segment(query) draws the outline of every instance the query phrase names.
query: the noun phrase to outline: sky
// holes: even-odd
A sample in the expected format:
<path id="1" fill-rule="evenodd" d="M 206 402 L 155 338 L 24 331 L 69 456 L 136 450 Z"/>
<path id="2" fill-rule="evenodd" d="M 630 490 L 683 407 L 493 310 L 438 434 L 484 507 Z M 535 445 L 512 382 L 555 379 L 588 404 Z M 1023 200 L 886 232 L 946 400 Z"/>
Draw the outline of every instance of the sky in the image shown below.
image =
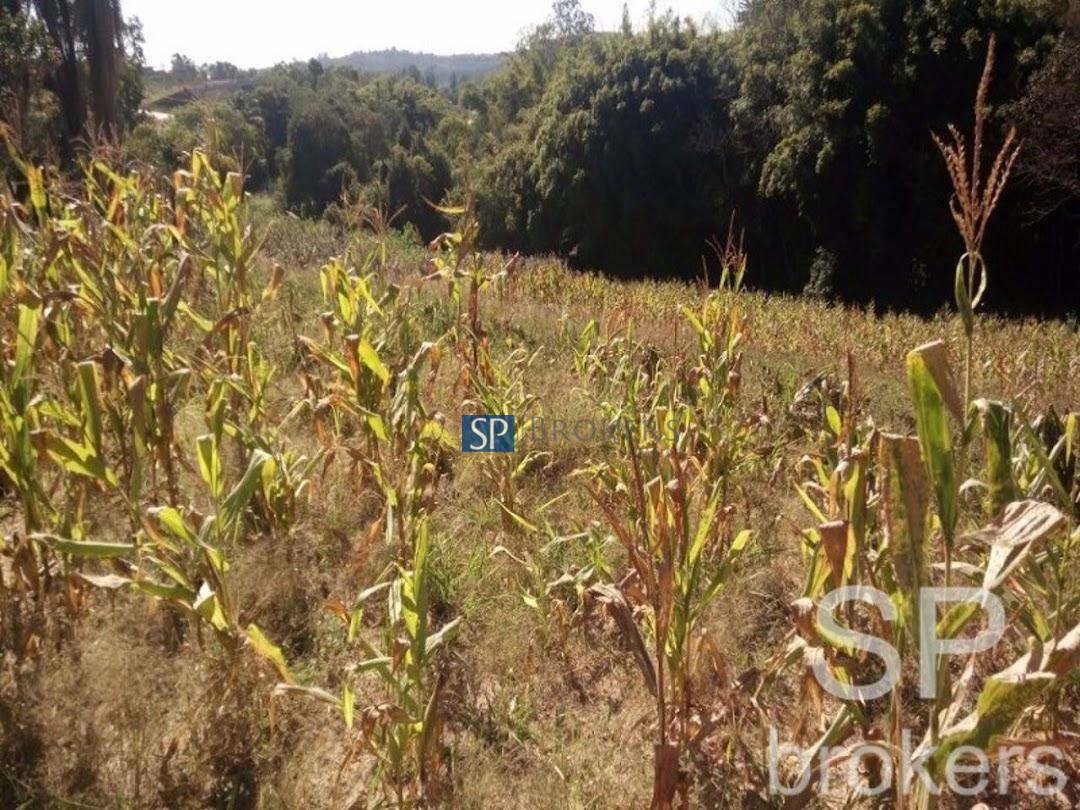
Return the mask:
<path id="1" fill-rule="evenodd" d="M 341 56 L 352 52 L 390 48 L 445 54 L 511 51 L 525 30 L 549 17 L 552 0 L 303 0 L 299 3 L 276 0 L 120 0 L 126 18 L 138 17 L 143 24 L 145 59 L 153 67 L 167 67 L 173 53 L 182 52 L 200 64 L 226 60 L 244 68 L 269 66 L 281 61 L 304 59 L 319 55 Z M 725 21 L 734 0 L 661 0 L 655 4 L 660 11 L 669 8 L 680 16 Z M 582 0 L 581 7 L 594 15 L 599 29 L 612 31 L 620 25 L 623 0 Z M 648 0 L 629 0 L 629 11 L 636 26 L 647 18 Z"/>

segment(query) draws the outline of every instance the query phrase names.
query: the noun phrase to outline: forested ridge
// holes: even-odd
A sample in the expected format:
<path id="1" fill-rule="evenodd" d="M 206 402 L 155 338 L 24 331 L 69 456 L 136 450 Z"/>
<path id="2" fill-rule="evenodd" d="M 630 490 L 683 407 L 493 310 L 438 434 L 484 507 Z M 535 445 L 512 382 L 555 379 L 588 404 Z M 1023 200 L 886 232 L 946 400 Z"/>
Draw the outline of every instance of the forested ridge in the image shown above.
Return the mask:
<path id="1" fill-rule="evenodd" d="M 904 308 L 933 309 L 950 294 L 955 261 L 962 249 L 948 212 L 949 177 L 931 135 L 971 127 L 971 102 L 991 33 L 1000 41 L 989 95 L 988 154 L 1014 125 L 1022 144 L 1014 175 L 996 210 L 983 253 L 995 271 L 985 304 L 1001 311 L 1070 315 L 1080 308 L 1080 9 L 1071 0 L 940 0 L 746 0 L 730 30 L 705 29 L 669 14 L 601 33 L 575 0 L 560 0 L 496 72 L 472 81 L 406 65 L 376 76 L 348 67 L 348 58 L 282 65 L 256 73 L 253 85 L 226 101 L 198 101 L 164 122 L 147 122 L 138 115 L 139 32 L 124 23 L 117 3 L 81 5 L 113 7 L 121 104 L 94 117 L 92 92 L 71 101 L 66 78 L 82 71 L 95 87 L 93 30 L 67 31 L 46 13 L 54 4 L 7 0 L 3 7 L 5 116 L 28 152 L 74 159 L 67 144 L 93 120 L 121 136 L 129 154 L 170 172 L 190 149 L 204 142 L 248 172 L 250 189 L 269 192 L 286 208 L 304 216 L 334 216 L 343 195 L 379 206 L 428 240 L 445 225 L 431 203 L 474 201 L 485 248 L 566 256 L 573 265 L 625 277 L 699 277 L 710 272 L 708 239 L 743 230 L 755 286 Z"/>

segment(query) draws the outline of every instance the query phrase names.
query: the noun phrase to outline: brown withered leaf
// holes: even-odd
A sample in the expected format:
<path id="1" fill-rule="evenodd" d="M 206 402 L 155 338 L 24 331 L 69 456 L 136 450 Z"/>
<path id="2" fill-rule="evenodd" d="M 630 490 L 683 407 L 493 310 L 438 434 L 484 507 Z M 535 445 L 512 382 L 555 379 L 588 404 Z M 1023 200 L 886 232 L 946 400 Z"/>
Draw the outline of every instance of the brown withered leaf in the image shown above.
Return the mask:
<path id="1" fill-rule="evenodd" d="M 883 433 L 879 435 L 879 485 L 884 517 L 883 523 L 885 542 L 900 584 L 910 591 L 926 580 L 926 525 L 931 493 L 918 439 L 912 436 Z"/>
<path id="2" fill-rule="evenodd" d="M 1000 515 L 985 528 L 964 537 L 968 540 L 989 545 L 990 551 L 984 574 L 983 587 L 989 591 L 1000 587 L 1024 560 L 1035 546 L 1066 524 L 1067 517 L 1051 504 L 1030 500 L 1009 503 Z"/>
<path id="3" fill-rule="evenodd" d="M 603 605 L 627 641 L 642 673 L 647 687 L 654 696 L 657 694 L 657 679 L 653 663 L 647 651 L 639 630 L 634 620 L 632 611 L 621 592 L 615 587 L 606 583 L 596 583 L 586 590 L 583 596 L 583 608 L 587 610 L 591 600 Z"/>
<path id="4" fill-rule="evenodd" d="M 832 572 L 832 579 L 834 586 L 838 588 L 842 586 L 845 578 L 845 569 L 848 553 L 848 523 L 844 519 L 823 524 L 818 527 L 825 553 Z"/>

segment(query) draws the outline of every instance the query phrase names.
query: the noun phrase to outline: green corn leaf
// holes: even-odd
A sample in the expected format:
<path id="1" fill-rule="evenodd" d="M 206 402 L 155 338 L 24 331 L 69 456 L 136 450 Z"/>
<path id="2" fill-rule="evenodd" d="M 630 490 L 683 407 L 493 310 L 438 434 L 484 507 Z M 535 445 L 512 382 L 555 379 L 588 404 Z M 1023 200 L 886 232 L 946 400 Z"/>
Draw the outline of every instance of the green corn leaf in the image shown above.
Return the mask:
<path id="1" fill-rule="evenodd" d="M 461 617 L 456 617 L 427 638 L 425 649 L 425 658 L 428 658 L 441 647 L 453 639 L 457 634 L 460 628 L 460 621 Z"/>
<path id="2" fill-rule="evenodd" d="M 274 691 L 274 695 L 300 694 L 311 697 L 335 707 L 341 710 L 341 701 L 332 694 L 321 688 L 288 683 L 280 683 L 275 686 Z"/>
<path id="3" fill-rule="evenodd" d="M 326 350 L 317 343 L 306 336 L 299 336 L 298 340 L 319 359 L 329 365 L 333 366 L 345 375 L 350 375 L 350 370 L 348 364 Z"/>
<path id="4" fill-rule="evenodd" d="M 370 370 L 385 384 L 389 381 L 390 375 L 390 371 L 382 361 L 379 356 L 377 351 L 366 338 L 360 340 L 358 347 L 358 351 L 361 362 Z"/>
<path id="5" fill-rule="evenodd" d="M 343 685 L 341 702 L 343 717 L 347 728 L 351 730 L 353 726 L 355 707 L 355 701 L 352 689 L 348 679 Z"/>
<path id="6" fill-rule="evenodd" d="M 946 398 L 932 368 L 938 363 L 944 345 L 936 342 L 912 351 L 907 358 L 907 372 L 916 414 L 916 422 L 923 457 L 938 505 L 938 512 L 946 542 L 951 544 L 957 523 L 959 492 L 953 457 L 951 433 L 948 422 L 949 410 L 946 405 Z"/>
<path id="7" fill-rule="evenodd" d="M 827 424 L 834 436 L 839 436 L 842 431 L 842 419 L 836 408 L 832 405 L 828 405 L 825 412 Z"/>
<path id="8" fill-rule="evenodd" d="M 226 619 L 219 600 L 208 584 L 204 583 L 192 608 L 216 630 L 223 631 L 229 627 Z"/>
<path id="9" fill-rule="evenodd" d="M 381 441 L 385 442 L 389 440 L 389 435 L 384 421 L 380 415 L 376 413 L 369 413 L 365 416 L 365 420 L 375 436 Z"/>
<path id="10" fill-rule="evenodd" d="M 96 456 L 101 457 L 102 453 L 102 443 L 101 408 L 99 392 L 99 383 L 96 364 L 91 361 L 85 361 L 78 364 L 77 368 L 79 381 L 79 393 L 83 410 L 84 430 L 88 444 L 93 448 Z"/>
<path id="11" fill-rule="evenodd" d="M 710 336 L 699 318 L 689 307 L 684 305 L 679 308 L 694 330 L 703 341 L 709 340 Z"/>
<path id="12" fill-rule="evenodd" d="M 218 449 L 218 443 L 213 435 L 207 434 L 197 437 L 196 441 L 199 466 L 201 476 L 208 487 L 214 500 L 220 497 L 223 488 L 221 459 Z"/>
<path id="13" fill-rule="evenodd" d="M 1078 443 L 1080 443 L 1080 413 L 1073 412 L 1068 414 L 1065 420 L 1065 461 L 1067 462 L 1073 459 L 1076 455 L 1078 451 Z"/>
<path id="14" fill-rule="evenodd" d="M 229 494 L 222 505 L 219 517 L 219 526 L 226 531 L 230 531 L 237 523 L 242 512 L 246 507 L 259 486 L 266 471 L 274 469 L 274 462 L 270 455 L 264 451 L 257 449 L 251 455 L 248 467 L 242 479 Z"/>
<path id="15" fill-rule="evenodd" d="M 524 517 L 509 508 L 500 500 L 498 504 L 501 510 L 517 524 L 521 528 L 526 532 L 530 534 L 534 534 L 540 532 L 539 527 L 525 519 Z"/>
<path id="16" fill-rule="evenodd" d="M 214 329 L 214 322 L 198 313 L 186 302 L 181 300 L 177 306 L 177 310 L 188 317 L 195 326 L 205 333 L 209 334 Z"/>
<path id="17" fill-rule="evenodd" d="M 696 532 L 687 554 L 686 562 L 691 569 L 695 568 L 709 538 L 713 533 L 716 516 L 720 505 L 722 490 L 717 487 L 705 508 L 699 520 Z"/>
<path id="18" fill-rule="evenodd" d="M 428 619 L 428 587 L 427 578 L 428 574 L 429 538 L 428 524 L 426 519 L 420 522 L 417 533 L 412 572 L 403 582 L 402 595 L 402 606 L 407 631 L 412 643 L 414 663 L 421 664 L 426 646 L 426 639 Z"/>
<path id="19" fill-rule="evenodd" d="M 1057 473 L 1055 466 L 1044 448 L 1041 438 L 1037 435 L 1026 420 L 1021 420 L 1021 430 L 1028 446 L 1038 463 L 1041 472 L 1063 504 L 1071 504 L 1071 498 Z"/>
<path id="20" fill-rule="evenodd" d="M 807 492 L 803 486 L 796 484 L 796 489 L 800 497 L 804 504 L 818 522 L 823 523 L 828 522 L 824 514 Z"/>
<path id="21" fill-rule="evenodd" d="M 940 742 L 931 757 L 931 773 L 941 773 L 951 754 L 960 746 L 971 745 L 983 751 L 995 750 L 999 739 L 1006 735 L 1025 710 L 1032 705 L 1080 663 L 1080 624 L 1059 640 L 1043 645 L 1033 652 L 1024 655 L 1007 668 L 988 678 L 972 712 L 961 720 L 951 725 L 942 732 Z M 947 716 L 957 716 L 960 707 L 955 705 L 946 712 Z"/>
<path id="22" fill-rule="evenodd" d="M 41 305 L 30 306 L 23 304 L 19 306 L 15 359 L 10 386 L 13 391 L 21 391 L 22 395 L 13 395 L 13 405 L 20 411 L 26 406 L 27 402 L 24 385 L 30 365 L 30 361 L 36 345 L 41 315 Z"/>
<path id="23" fill-rule="evenodd" d="M 150 597 L 160 599 L 190 606 L 196 599 L 198 595 L 195 591 L 178 584 L 166 585 L 144 580 L 138 580 L 132 583 L 132 588 Z"/>
<path id="24" fill-rule="evenodd" d="M 112 486 L 118 485 L 115 474 L 95 452 L 93 448 L 84 444 L 79 444 L 62 436 L 47 432 L 44 437 L 46 450 L 50 457 L 64 469 L 75 474 L 107 483 Z"/>
<path id="25" fill-rule="evenodd" d="M 172 507 L 151 508 L 148 513 L 157 520 L 159 524 L 175 537 L 193 546 L 197 546 L 197 537 L 187 524 L 179 511 Z"/>
<path id="26" fill-rule="evenodd" d="M 972 414 L 978 414 L 985 439 L 985 462 L 987 483 L 990 489 L 991 510 L 995 513 L 1017 498 L 1018 492 L 1012 469 L 1012 447 L 1011 438 L 1012 412 L 1000 402 L 978 399 L 972 405 Z"/>
<path id="27" fill-rule="evenodd" d="M 30 536 L 35 540 L 42 543 L 64 554 L 81 558 L 104 559 L 111 559 L 133 554 L 136 549 L 135 545 L 126 543 L 114 543 L 83 541 L 72 540 L 45 533 L 37 533 Z"/>
<path id="28" fill-rule="evenodd" d="M 972 334 L 974 323 L 974 312 L 971 297 L 968 290 L 966 275 L 966 258 L 962 257 L 956 265 L 954 281 L 954 296 L 966 335 Z"/>
<path id="29" fill-rule="evenodd" d="M 293 679 L 289 670 L 282 650 L 268 639 L 258 626 L 252 623 L 248 625 L 246 632 L 248 643 L 256 654 L 270 662 L 284 682 L 292 683 Z"/>
<path id="30" fill-rule="evenodd" d="M 367 659 L 356 665 L 355 669 L 357 673 L 362 673 L 374 671 L 389 675 L 393 663 L 393 659 L 387 656 L 379 656 L 373 658 Z"/>
<path id="31" fill-rule="evenodd" d="M 355 640 L 359 632 L 363 615 L 363 611 L 362 607 L 358 605 L 350 612 L 350 618 L 347 633 L 347 641 L 351 643 Z"/>

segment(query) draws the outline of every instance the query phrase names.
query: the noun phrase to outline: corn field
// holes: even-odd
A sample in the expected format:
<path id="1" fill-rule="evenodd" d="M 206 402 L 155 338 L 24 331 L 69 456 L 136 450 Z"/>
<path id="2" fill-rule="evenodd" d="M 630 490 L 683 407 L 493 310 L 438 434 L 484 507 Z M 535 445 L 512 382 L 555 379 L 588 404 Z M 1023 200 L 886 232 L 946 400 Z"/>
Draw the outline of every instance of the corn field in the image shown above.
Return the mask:
<path id="1" fill-rule="evenodd" d="M 1012 160 L 1008 145 L 986 181 L 970 179 L 961 134 L 943 149 L 959 188 L 953 211 L 968 243 L 956 273 L 960 323 L 868 320 L 878 345 L 845 338 L 842 325 L 815 348 L 814 368 L 795 372 L 783 353 L 813 333 L 788 301 L 765 302 L 742 288 L 754 273 L 733 227 L 714 251 L 721 281 L 714 289 L 618 286 L 543 263 L 480 253 L 471 205 L 441 210 L 450 228 L 424 251 L 403 252 L 383 215 L 365 208 L 319 268 L 283 264 L 264 243 L 301 226 L 254 217 L 239 173 L 223 172 L 200 150 L 168 182 L 94 158 L 78 182 L 48 175 L 8 148 L 22 175 L 16 191 L 0 193 L 0 661 L 3 805 L 294 807 L 709 807 L 972 806 L 946 777 L 956 751 L 1055 748 L 1066 783 L 1040 794 L 1048 779 L 994 761 L 991 806 L 1075 807 L 1080 647 L 1080 424 L 1075 385 L 1054 408 L 1023 375 L 1078 378 L 1080 342 L 1064 330 L 1038 360 L 984 332 L 975 311 L 987 271 L 978 244 Z M 466 457 L 457 431 L 461 414 L 594 420 L 612 428 L 604 440 Z M 157 720 L 140 736 L 142 684 L 118 682 L 80 717 L 80 688 L 42 674 L 96 659 L 90 644 L 143 649 Z M 65 713 L 89 749 L 81 776 L 36 750 L 51 746 L 43 706 Z M 953 642 L 981 635 L 994 601 L 1005 627 L 994 649 L 960 656 Z M 907 736 L 935 788 L 899 780 Z M 808 754 L 770 763 L 770 732 Z M 970 599 L 926 602 L 926 588 L 968 587 Z M 887 411 L 881 378 L 863 372 L 877 362 L 895 382 Z M 865 692 L 888 670 L 900 675 L 879 695 Z M 823 307 L 812 319 L 849 317 Z"/>

